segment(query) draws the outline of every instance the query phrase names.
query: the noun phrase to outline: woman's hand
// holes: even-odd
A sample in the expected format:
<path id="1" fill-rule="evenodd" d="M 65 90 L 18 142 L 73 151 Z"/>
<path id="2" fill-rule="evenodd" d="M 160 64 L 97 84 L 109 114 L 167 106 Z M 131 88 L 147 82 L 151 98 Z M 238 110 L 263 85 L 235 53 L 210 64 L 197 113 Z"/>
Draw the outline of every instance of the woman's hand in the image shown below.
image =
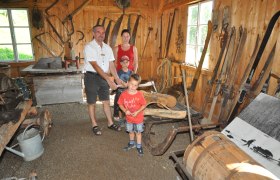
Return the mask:
<path id="1" fill-rule="evenodd" d="M 126 83 L 124 82 L 119 78 L 116 78 L 115 81 L 116 81 L 118 85 L 122 86 L 124 86 L 122 85 Z"/>

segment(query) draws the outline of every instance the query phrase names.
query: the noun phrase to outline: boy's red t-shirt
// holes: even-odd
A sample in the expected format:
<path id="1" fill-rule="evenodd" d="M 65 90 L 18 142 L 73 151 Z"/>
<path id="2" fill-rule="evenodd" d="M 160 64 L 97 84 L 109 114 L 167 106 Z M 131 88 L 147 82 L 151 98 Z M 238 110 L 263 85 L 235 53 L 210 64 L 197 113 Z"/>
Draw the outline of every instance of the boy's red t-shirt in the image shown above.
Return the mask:
<path id="1" fill-rule="evenodd" d="M 137 91 L 137 93 L 135 94 L 130 94 L 129 95 L 128 90 L 127 90 L 123 92 L 122 93 L 119 98 L 118 103 L 120 105 L 122 105 L 128 110 L 132 113 L 138 110 L 142 105 L 146 105 L 146 101 L 142 93 L 143 92 Z M 126 118 L 127 122 L 132 123 L 138 124 L 143 122 L 144 116 L 144 112 L 142 111 L 135 117 L 134 117 L 130 115 L 126 115 Z"/>

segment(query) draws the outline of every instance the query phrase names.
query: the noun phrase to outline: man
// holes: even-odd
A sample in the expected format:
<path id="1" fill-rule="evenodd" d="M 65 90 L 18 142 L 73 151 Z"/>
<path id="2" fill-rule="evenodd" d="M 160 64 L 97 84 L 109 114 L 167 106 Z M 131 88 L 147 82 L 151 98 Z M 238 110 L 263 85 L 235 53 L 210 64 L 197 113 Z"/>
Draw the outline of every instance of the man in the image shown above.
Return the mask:
<path id="1" fill-rule="evenodd" d="M 101 135 L 101 130 L 97 124 L 96 119 L 95 112 L 97 96 L 99 97 L 99 100 L 103 102 L 103 109 L 105 114 L 108 121 L 108 128 L 117 131 L 121 130 L 119 126 L 113 123 L 111 113 L 109 98 L 109 87 L 116 90 L 117 86 L 113 80 L 108 74 L 111 73 L 119 86 L 123 83 L 119 78 L 116 71 L 114 63 L 114 56 L 111 47 L 104 43 L 103 41 L 105 37 L 105 30 L 103 26 L 99 25 L 93 27 L 93 40 L 86 45 L 84 51 L 85 60 L 85 64 L 84 68 L 86 72 L 84 80 L 85 88 L 86 96 L 87 94 L 88 111 L 92 124 L 92 130 L 95 135 Z"/>

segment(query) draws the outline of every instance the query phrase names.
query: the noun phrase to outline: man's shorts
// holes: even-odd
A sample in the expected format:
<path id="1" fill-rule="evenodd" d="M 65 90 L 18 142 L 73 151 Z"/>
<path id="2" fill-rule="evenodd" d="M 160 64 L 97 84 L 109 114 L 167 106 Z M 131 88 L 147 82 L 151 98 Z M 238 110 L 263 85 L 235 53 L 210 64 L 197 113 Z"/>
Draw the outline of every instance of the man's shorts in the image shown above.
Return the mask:
<path id="1" fill-rule="evenodd" d="M 143 124 L 144 123 L 136 124 L 127 122 L 126 125 L 126 131 L 129 132 L 142 133 L 144 131 Z"/>
<path id="2" fill-rule="evenodd" d="M 106 80 L 103 79 L 99 74 L 92 72 L 86 72 L 85 75 L 84 79 L 85 91 L 87 98 L 87 103 L 90 104 L 95 104 L 98 96 L 100 101 L 105 101 L 109 100 L 109 86 Z"/>

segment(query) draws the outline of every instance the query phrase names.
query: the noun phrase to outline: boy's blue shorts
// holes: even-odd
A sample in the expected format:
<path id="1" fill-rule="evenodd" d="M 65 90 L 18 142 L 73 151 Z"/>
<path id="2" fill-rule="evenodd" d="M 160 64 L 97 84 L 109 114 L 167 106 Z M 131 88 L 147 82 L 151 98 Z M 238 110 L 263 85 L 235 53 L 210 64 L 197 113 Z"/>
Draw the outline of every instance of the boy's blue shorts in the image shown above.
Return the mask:
<path id="1" fill-rule="evenodd" d="M 143 124 L 144 123 L 136 124 L 127 122 L 126 125 L 126 131 L 129 132 L 142 133 L 144 131 Z"/>

